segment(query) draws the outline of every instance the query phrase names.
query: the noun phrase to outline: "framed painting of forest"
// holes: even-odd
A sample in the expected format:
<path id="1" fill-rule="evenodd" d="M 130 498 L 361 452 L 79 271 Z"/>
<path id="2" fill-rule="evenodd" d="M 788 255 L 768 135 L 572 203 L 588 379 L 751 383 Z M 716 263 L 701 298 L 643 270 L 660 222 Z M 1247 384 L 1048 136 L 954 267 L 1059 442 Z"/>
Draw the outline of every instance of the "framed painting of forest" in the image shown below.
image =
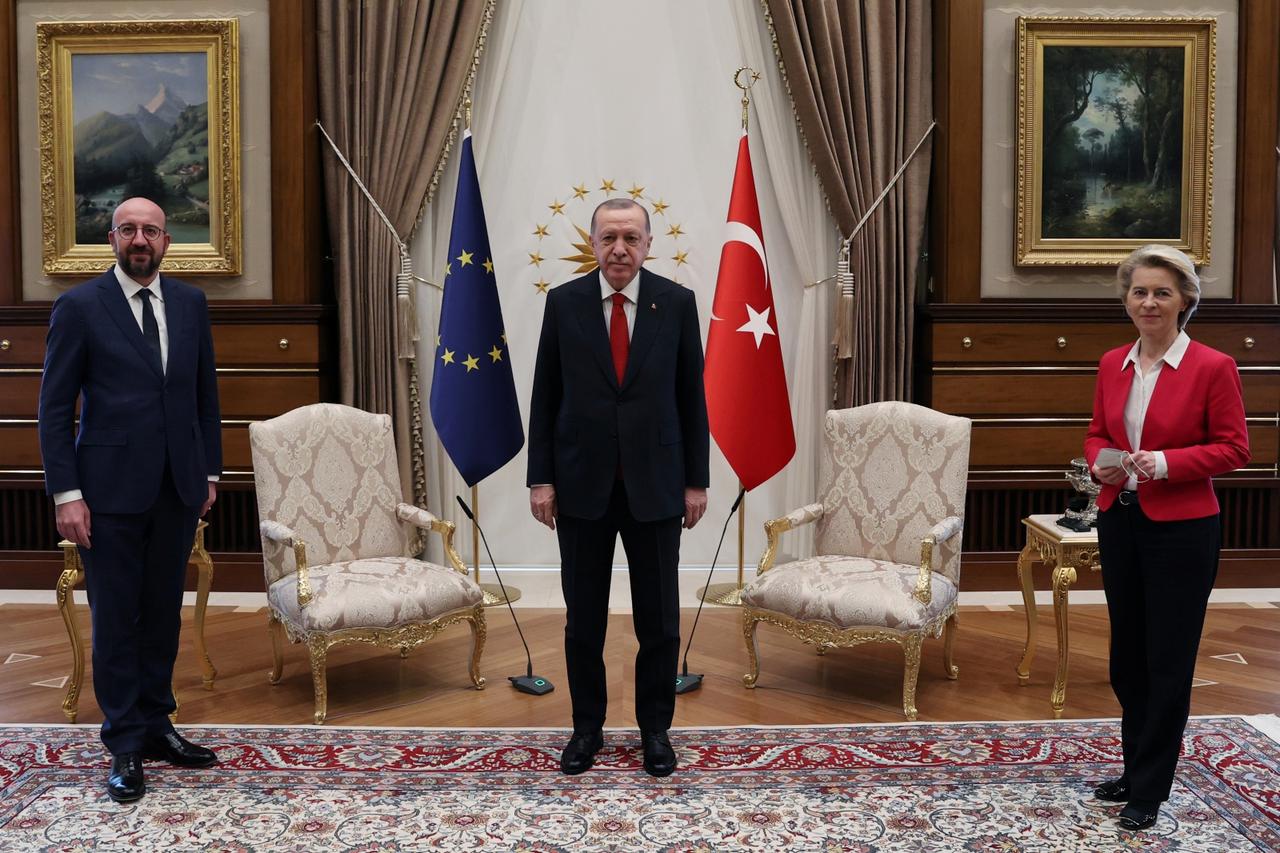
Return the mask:
<path id="1" fill-rule="evenodd" d="M 1116 264 L 1137 246 L 1158 241 L 1183 250 L 1199 265 L 1210 261 L 1214 97 L 1215 21 L 1210 18 L 1124 18 L 1026 17 L 1019 18 L 1017 202 L 1015 264 L 1025 266 L 1087 266 Z"/>
<path id="2" fill-rule="evenodd" d="M 238 22 L 232 19 L 37 23 L 37 92 L 41 198 L 43 271 L 45 275 L 99 273 L 115 260 L 106 239 L 115 206 L 125 198 L 144 195 L 166 211 L 166 228 L 172 240 L 163 268 L 174 273 L 239 275 L 242 255 L 238 59 Z"/>

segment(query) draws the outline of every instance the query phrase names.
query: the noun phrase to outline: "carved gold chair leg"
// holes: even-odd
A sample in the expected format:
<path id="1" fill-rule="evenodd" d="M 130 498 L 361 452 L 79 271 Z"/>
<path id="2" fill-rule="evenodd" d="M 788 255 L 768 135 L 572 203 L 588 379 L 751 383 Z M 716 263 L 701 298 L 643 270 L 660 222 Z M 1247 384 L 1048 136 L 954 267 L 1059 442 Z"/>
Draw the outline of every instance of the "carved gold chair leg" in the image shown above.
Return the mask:
<path id="1" fill-rule="evenodd" d="M 273 657 L 273 665 L 269 677 L 269 682 L 276 685 L 281 680 L 283 668 L 283 659 L 284 631 L 282 623 L 273 615 L 269 616 L 268 629 L 271 638 Z"/>
<path id="2" fill-rule="evenodd" d="M 399 649 L 399 655 L 402 660 L 407 658 L 409 655 L 409 648 L 406 646 L 401 646 Z"/>
<path id="3" fill-rule="evenodd" d="M 916 721 L 918 712 L 915 703 L 916 687 L 919 673 L 922 636 L 918 634 L 904 637 L 902 642 L 904 658 L 903 697 L 903 710 L 908 721 Z"/>
<path id="4" fill-rule="evenodd" d="M 954 665 L 953 648 L 957 625 L 957 614 L 953 613 L 946 622 L 944 628 L 943 651 L 944 672 L 948 678 L 954 680 L 958 678 L 958 667 Z"/>
<path id="5" fill-rule="evenodd" d="M 472 681 L 477 690 L 483 690 L 487 681 L 480 673 L 479 664 L 488 632 L 483 609 L 483 605 L 477 605 L 468 620 L 472 636 L 472 646 L 469 667 L 469 674 Z"/>
<path id="6" fill-rule="evenodd" d="M 759 673 L 759 664 L 756 631 L 759 620 L 748 611 L 744 610 L 742 616 L 742 627 L 749 660 L 749 672 L 743 675 L 743 683 L 746 688 L 751 689 L 756 686 Z"/>
<path id="7" fill-rule="evenodd" d="M 323 637 L 313 637 L 308 640 L 315 696 L 314 721 L 316 725 L 324 724 L 327 715 L 327 678 L 326 673 L 328 640 Z"/>
<path id="8" fill-rule="evenodd" d="M 84 675 L 84 645 L 79 632 L 74 610 L 74 588 L 84 577 L 72 545 L 72 551 L 68 552 L 64 548 L 64 569 L 59 578 L 56 588 L 57 605 L 64 622 L 71 643 L 73 669 L 62 705 L 64 713 L 70 723 L 75 723 L 78 715 L 78 702 Z"/>
<path id="9" fill-rule="evenodd" d="M 818 656 L 825 656 L 828 649 L 826 645 L 819 643 L 817 645 L 816 652 Z"/>

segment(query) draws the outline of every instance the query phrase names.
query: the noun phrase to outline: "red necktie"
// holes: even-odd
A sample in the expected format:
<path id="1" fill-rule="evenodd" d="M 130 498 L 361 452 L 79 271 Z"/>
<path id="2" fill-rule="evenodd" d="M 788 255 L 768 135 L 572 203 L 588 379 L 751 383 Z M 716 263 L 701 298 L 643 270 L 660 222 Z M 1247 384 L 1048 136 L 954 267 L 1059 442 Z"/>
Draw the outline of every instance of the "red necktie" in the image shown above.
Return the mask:
<path id="1" fill-rule="evenodd" d="M 612 297 L 613 305 L 610 322 L 610 343 L 613 361 L 619 384 L 624 380 L 629 350 L 629 339 L 626 315 L 624 311 L 625 297 L 622 293 L 615 293 Z"/>

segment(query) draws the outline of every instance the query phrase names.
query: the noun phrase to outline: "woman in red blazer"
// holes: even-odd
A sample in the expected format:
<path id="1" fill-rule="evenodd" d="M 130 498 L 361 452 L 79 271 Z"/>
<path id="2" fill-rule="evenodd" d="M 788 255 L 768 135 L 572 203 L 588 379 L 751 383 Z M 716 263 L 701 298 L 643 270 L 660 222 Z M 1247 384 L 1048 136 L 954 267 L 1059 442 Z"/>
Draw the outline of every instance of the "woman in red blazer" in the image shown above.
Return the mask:
<path id="1" fill-rule="evenodd" d="M 1120 265 L 1117 275 L 1126 311 L 1139 331 L 1138 342 L 1106 352 L 1099 364 L 1092 421 L 1085 441 L 1085 454 L 1101 486 L 1097 527 L 1103 578 L 1111 626 L 1110 677 L 1122 710 L 1123 776 L 1097 785 L 1095 797 L 1127 804 L 1118 818 L 1122 827 L 1133 830 L 1152 827 L 1171 788 L 1190 703 L 1191 683 L 1208 597 L 1216 575 L 1221 540 L 1218 503 L 1210 479 L 1243 466 L 1250 458 L 1239 374 L 1232 358 L 1191 340 L 1183 329 L 1200 301 L 1199 279 L 1191 262 L 1181 251 L 1156 243 L 1139 248 Z"/>

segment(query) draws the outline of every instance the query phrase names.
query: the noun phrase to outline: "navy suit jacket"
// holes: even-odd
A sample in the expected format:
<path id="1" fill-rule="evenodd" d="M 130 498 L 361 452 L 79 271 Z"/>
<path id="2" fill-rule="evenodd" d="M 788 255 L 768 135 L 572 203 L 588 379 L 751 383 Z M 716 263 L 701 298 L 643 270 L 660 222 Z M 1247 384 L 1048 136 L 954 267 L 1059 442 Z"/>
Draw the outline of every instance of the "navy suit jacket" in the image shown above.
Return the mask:
<path id="1" fill-rule="evenodd" d="M 703 385 L 703 354 L 694 292 L 642 268 L 626 373 L 621 384 L 616 377 L 603 312 L 598 271 L 557 287 L 547 295 L 530 407 L 528 485 L 554 484 L 559 513 L 590 520 L 604 516 L 621 462 L 631 515 L 639 521 L 655 521 L 684 515 L 684 488 L 709 485 L 709 431 Z"/>
<path id="2" fill-rule="evenodd" d="M 58 297 L 51 311 L 39 405 L 39 434 L 48 494 L 80 489 L 91 512 L 136 513 L 150 509 L 158 496 L 167 461 L 177 492 L 185 505 L 198 508 L 208 497 L 208 476 L 221 474 L 221 429 L 211 331 L 206 298 L 201 290 L 161 274 L 159 283 L 164 299 L 168 341 L 167 372 L 145 340 L 112 269 Z M 80 428 L 75 431 L 75 406 L 80 399 Z"/>

